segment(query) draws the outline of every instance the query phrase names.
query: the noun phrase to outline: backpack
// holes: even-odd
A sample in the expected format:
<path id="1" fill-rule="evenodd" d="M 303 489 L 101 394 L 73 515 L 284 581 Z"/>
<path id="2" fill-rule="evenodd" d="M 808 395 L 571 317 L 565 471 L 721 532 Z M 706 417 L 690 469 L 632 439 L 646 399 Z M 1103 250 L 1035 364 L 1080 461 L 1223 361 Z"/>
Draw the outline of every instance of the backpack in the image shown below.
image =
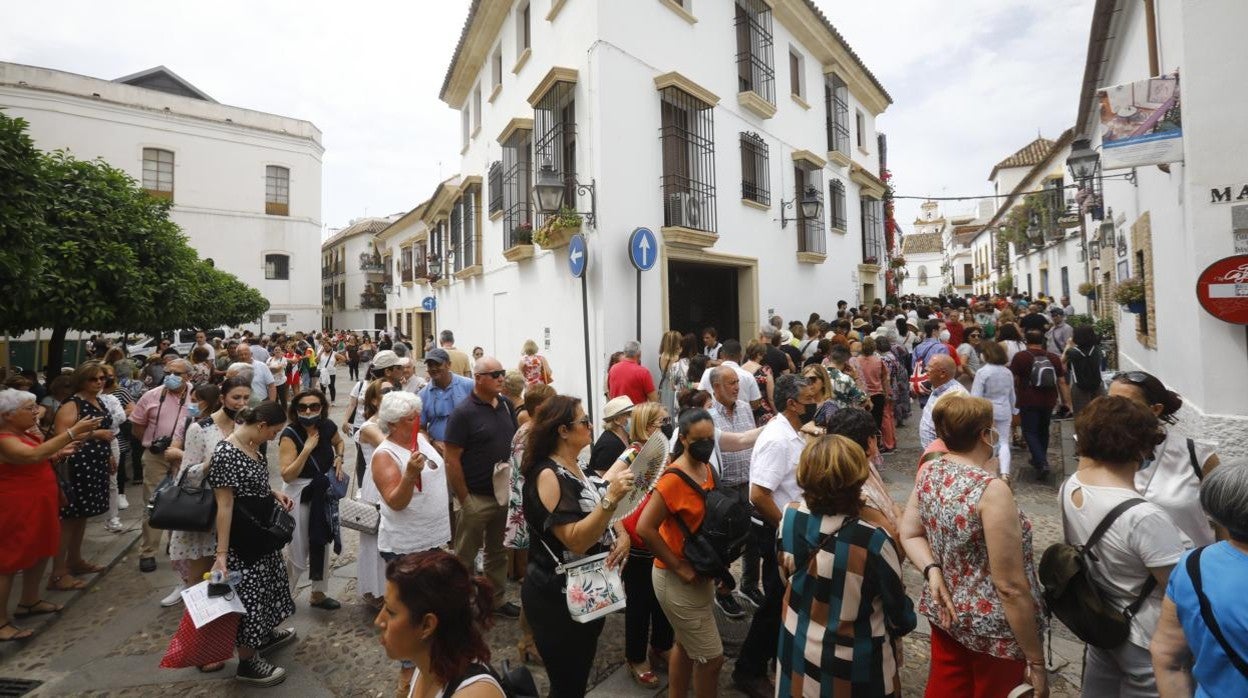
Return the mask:
<path id="1" fill-rule="evenodd" d="M 540 695 L 533 677 L 528 667 L 522 664 L 513 669 L 508 660 L 504 659 L 501 672 L 497 672 L 490 665 L 479 662 L 472 662 L 460 677 L 447 683 L 443 689 L 442 695 L 446 698 L 451 698 L 465 680 L 472 677 L 484 674 L 489 674 L 498 682 L 507 698 L 536 698 Z"/>
<path id="2" fill-rule="evenodd" d="M 915 348 L 912 357 L 913 366 L 910 378 L 910 392 L 913 397 L 924 397 L 931 393 L 931 386 L 927 370 L 927 361 L 930 357 L 933 345 L 929 345 L 927 349 L 920 358 L 919 346 Z"/>
<path id="3" fill-rule="evenodd" d="M 1100 348 L 1094 346 L 1090 353 L 1086 353 L 1078 347 L 1074 346 L 1067 350 L 1067 355 L 1075 385 L 1085 392 L 1090 393 L 1098 393 L 1103 386 L 1103 381 L 1100 370 Z"/>
<path id="4" fill-rule="evenodd" d="M 1114 649 L 1128 639 L 1131 619 L 1156 587 L 1156 579 L 1150 574 L 1137 598 L 1123 610 L 1114 607 L 1090 576 L 1088 558 L 1097 559 L 1091 551 L 1118 517 L 1127 510 L 1147 500 L 1135 498 L 1120 503 L 1103 518 L 1083 545 L 1077 546 L 1062 542 L 1051 545 L 1043 553 L 1038 572 L 1048 613 L 1056 616 L 1079 638 L 1090 645 L 1104 649 Z M 1061 489 L 1063 521 L 1065 525 L 1065 488 Z"/>
<path id="5" fill-rule="evenodd" d="M 1051 360 L 1047 353 L 1037 354 L 1033 353 L 1033 365 L 1031 370 L 1030 383 L 1033 387 L 1045 389 L 1051 389 L 1055 388 L 1057 383 L 1056 370 Z"/>
<path id="6" fill-rule="evenodd" d="M 684 535 L 683 554 L 697 573 L 703 576 L 720 579 L 730 591 L 735 585 L 729 566 L 742 555 L 752 534 L 750 505 L 742 494 L 733 488 L 718 488 L 715 473 L 711 468 L 712 488 L 706 491 L 687 474 L 677 468 L 668 468 L 666 472 L 676 474 L 703 499 L 705 511 L 703 519 L 697 532 L 692 532 L 679 515 L 672 516 Z"/>

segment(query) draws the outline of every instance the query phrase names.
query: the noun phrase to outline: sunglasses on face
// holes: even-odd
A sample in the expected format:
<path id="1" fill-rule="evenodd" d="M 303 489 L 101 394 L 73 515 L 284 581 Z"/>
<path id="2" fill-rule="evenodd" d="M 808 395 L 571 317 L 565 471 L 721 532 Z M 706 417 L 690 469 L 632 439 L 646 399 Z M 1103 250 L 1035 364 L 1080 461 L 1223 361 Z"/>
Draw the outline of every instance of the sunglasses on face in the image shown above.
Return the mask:
<path id="1" fill-rule="evenodd" d="M 493 371 L 483 372 L 475 374 L 478 376 L 488 376 L 494 379 L 500 379 L 504 377 L 506 373 L 506 371 L 502 369 Z"/>
<path id="2" fill-rule="evenodd" d="M 322 409 L 321 403 L 303 403 L 296 406 L 296 408 L 298 413 L 319 413 Z"/>
<path id="3" fill-rule="evenodd" d="M 583 426 L 589 427 L 591 423 L 590 417 L 586 416 L 579 419 L 575 420 L 570 423 L 570 426 L 585 425 Z"/>

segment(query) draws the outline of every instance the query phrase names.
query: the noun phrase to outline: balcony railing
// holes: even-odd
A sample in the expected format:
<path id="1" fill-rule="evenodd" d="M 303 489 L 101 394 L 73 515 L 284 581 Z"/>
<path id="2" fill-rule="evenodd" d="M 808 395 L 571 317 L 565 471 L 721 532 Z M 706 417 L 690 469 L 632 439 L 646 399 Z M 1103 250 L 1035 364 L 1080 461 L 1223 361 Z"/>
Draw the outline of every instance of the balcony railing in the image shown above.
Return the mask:
<path id="1" fill-rule="evenodd" d="M 359 269 L 364 272 L 373 273 L 379 273 L 384 272 L 385 268 L 383 264 L 382 259 L 379 255 L 372 255 L 365 253 L 360 255 Z"/>
<path id="2" fill-rule="evenodd" d="M 332 267 L 326 266 L 322 266 L 322 278 L 328 278 L 332 276 Z"/>
<path id="3" fill-rule="evenodd" d="M 413 275 L 413 271 L 412 267 L 408 266 L 401 269 L 401 282 L 412 282 L 414 278 Z"/>
<path id="4" fill-rule="evenodd" d="M 360 297 L 360 309 L 386 309 L 386 298 L 384 294 L 378 291 L 364 291 Z"/>

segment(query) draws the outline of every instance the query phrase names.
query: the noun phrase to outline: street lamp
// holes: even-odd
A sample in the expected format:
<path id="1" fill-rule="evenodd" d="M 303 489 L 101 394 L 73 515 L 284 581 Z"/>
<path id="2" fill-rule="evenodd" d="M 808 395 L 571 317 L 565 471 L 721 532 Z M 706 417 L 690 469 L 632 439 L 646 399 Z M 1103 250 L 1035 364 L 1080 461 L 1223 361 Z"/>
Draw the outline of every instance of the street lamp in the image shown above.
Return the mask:
<path id="1" fill-rule="evenodd" d="M 1088 194 L 1094 197 L 1099 197 L 1097 175 L 1100 168 L 1099 155 L 1092 147 L 1089 138 L 1081 137 L 1073 142 L 1066 162 L 1074 177 Z M 1086 281 L 1092 282 L 1091 259 L 1099 259 L 1099 244 L 1095 241 L 1088 241 L 1086 218 L 1082 206 L 1079 211 L 1081 254 Z M 1093 214 L 1094 219 L 1100 220 L 1104 217 L 1094 209 Z M 1094 200 L 1094 205 L 1103 205 L 1103 202 Z"/>
<path id="2" fill-rule="evenodd" d="M 819 191 L 813 186 L 808 186 L 805 191 L 800 201 L 800 209 L 803 219 L 814 219 L 819 217 L 822 207 L 822 202 L 819 197 Z M 782 228 L 786 227 L 788 221 L 793 219 L 788 219 L 785 214 L 785 209 L 792 208 L 799 200 L 795 197 L 794 199 L 786 202 L 781 200 Z"/>
<path id="3" fill-rule="evenodd" d="M 547 216 L 557 214 L 563 209 L 565 202 L 565 183 L 548 160 L 538 171 L 533 189 L 539 212 Z M 576 212 L 583 216 L 588 224 L 592 227 L 596 227 L 596 181 L 592 179 L 590 184 L 581 184 L 573 179 L 571 183 L 576 187 L 577 196 L 588 193 L 591 198 L 590 212 Z"/>
<path id="4" fill-rule="evenodd" d="M 1099 163 L 1099 154 L 1091 148 L 1090 140 L 1086 138 L 1079 138 L 1073 142 L 1071 151 L 1066 162 L 1076 180 L 1083 181 L 1095 176 Z"/>

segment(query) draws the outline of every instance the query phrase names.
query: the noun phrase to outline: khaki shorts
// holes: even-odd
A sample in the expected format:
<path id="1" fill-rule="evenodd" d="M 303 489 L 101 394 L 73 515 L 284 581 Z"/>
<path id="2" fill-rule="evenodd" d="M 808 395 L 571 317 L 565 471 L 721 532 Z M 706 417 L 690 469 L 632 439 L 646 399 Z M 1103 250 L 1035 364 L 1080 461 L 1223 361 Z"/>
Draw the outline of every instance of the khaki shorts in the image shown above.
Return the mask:
<path id="1" fill-rule="evenodd" d="M 690 658 L 699 663 L 704 663 L 723 655 L 723 646 L 712 608 L 715 593 L 713 580 L 701 579 L 692 584 L 685 584 L 674 572 L 655 566 L 652 571 L 652 580 L 655 594 L 663 611 L 674 629 L 676 639 Z"/>

